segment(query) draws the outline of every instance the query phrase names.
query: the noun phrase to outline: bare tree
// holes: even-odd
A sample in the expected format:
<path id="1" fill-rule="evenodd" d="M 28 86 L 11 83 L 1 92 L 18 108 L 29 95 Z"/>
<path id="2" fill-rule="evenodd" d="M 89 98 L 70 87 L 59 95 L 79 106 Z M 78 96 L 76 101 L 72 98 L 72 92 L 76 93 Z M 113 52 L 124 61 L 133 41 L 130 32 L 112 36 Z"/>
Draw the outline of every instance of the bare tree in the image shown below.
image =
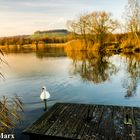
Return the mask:
<path id="1" fill-rule="evenodd" d="M 127 26 L 126 30 L 127 32 L 131 32 L 134 36 L 134 37 L 138 38 L 138 37 L 137 33 L 140 32 L 140 6 L 138 0 L 128 0 L 128 4 L 127 4 L 125 13 L 126 19 L 126 28 Z"/>
<path id="2" fill-rule="evenodd" d="M 76 34 L 80 34 L 82 38 L 82 40 L 83 38 L 85 42 L 87 42 L 87 38 L 88 30 L 87 26 L 88 24 L 88 18 L 89 18 L 88 14 L 81 14 L 77 20 L 69 21 L 67 23 L 68 28 L 73 32 Z"/>
<path id="3" fill-rule="evenodd" d="M 72 33 L 76 34 L 77 32 L 77 26 L 76 28 L 77 24 L 75 20 L 68 20 L 67 23 L 68 30 L 72 31 Z"/>
<path id="4" fill-rule="evenodd" d="M 102 11 L 98 12 L 94 12 L 88 15 L 90 17 L 88 22 L 88 26 L 89 34 L 97 36 L 96 37 L 96 42 L 97 40 L 101 47 L 103 45 L 104 39 L 106 35 L 111 33 L 117 28 L 118 24 L 118 22 L 117 21 L 112 19 L 111 16 L 111 14 L 109 13 L 103 12 L 105 11 Z"/>
<path id="5" fill-rule="evenodd" d="M 73 23 L 71 20 L 70 26 L 72 30 L 81 35 L 82 39 L 86 42 L 91 41 L 100 43 L 99 44 L 99 46 L 102 46 L 104 42 L 105 38 L 105 37 L 109 32 L 109 34 L 113 32 L 117 27 L 118 23 L 117 21 L 112 19 L 110 13 L 107 13 L 103 11 L 98 11 L 100 12 L 94 12 L 87 14 L 81 15 L 78 20 L 73 21 Z"/>

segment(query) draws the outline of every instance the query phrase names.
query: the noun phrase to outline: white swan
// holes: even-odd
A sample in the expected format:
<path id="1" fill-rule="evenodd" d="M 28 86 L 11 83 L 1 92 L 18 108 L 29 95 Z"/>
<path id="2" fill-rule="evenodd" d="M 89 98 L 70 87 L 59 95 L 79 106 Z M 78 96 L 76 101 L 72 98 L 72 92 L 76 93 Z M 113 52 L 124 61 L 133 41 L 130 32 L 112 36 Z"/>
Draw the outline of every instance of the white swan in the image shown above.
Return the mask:
<path id="1" fill-rule="evenodd" d="M 40 96 L 41 100 L 46 100 L 50 98 L 50 95 L 48 91 L 46 91 L 46 87 L 44 85 L 42 88 L 42 92 Z"/>

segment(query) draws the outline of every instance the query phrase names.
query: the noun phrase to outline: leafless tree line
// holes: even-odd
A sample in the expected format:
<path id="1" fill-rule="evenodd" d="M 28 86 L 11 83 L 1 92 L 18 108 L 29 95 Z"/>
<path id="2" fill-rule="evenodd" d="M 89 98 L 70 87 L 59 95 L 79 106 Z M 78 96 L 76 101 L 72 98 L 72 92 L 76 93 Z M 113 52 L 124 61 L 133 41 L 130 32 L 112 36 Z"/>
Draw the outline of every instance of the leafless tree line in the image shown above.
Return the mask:
<path id="1" fill-rule="evenodd" d="M 90 41 L 94 43 L 96 42 L 100 44 L 98 45 L 101 47 L 105 41 L 107 35 L 110 34 L 114 33 L 115 31 L 120 29 L 121 27 L 122 29 L 121 23 L 116 20 L 112 18 L 112 14 L 104 11 L 95 11 L 93 12 L 80 15 L 78 19 L 69 21 L 68 22 L 67 24 L 70 30 L 76 35 L 78 34 L 85 42 L 85 43 Z M 138 38 L 138 34 L 140 31 L 140 6 L 138 0 L 128 0 L 128 3 L 125 9 L 125 23 L 124 28 L 125 26 L 125 31 L 123 32 L 127 33 L 129 32 L 134 36 L 132 37 Z M 103 49 L 102 48 L 98 48 L 101 49 Z"/>

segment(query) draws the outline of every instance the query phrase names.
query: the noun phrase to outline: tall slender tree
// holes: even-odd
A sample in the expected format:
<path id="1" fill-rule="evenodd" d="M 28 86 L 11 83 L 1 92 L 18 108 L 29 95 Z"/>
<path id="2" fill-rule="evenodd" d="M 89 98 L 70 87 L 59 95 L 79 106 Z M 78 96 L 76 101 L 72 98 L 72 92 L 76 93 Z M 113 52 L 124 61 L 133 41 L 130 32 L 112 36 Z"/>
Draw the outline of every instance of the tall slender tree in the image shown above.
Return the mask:
<path id="1" fill-rule="evenodd" d="M 140 32 L 140 4 L 139 0 L 128 0 L 128 4 L 127 4 L 125 13 L 126 23 L 126 28 L 127 26 L 126 30 L 127 32 L 131 32 L 134 37 L 137 38 L 138 38 L 138 32 Z"/>

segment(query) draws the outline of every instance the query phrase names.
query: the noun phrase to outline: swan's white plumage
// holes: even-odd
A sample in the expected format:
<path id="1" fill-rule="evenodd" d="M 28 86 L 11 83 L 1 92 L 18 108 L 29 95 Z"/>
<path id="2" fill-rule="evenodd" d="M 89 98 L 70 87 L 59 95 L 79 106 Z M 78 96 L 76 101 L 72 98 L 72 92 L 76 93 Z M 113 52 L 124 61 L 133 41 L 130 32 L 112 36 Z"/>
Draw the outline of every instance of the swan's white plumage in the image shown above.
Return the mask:
<path id="1" fill-rule="evenodd" d="M 46 87 L 44 87 L 46 86 L 42 87 L 42 92 L 40 96 L 41 100 L 48 99 L 50 98 L 50 95 L 48 91 L 46 91 Z"/>

